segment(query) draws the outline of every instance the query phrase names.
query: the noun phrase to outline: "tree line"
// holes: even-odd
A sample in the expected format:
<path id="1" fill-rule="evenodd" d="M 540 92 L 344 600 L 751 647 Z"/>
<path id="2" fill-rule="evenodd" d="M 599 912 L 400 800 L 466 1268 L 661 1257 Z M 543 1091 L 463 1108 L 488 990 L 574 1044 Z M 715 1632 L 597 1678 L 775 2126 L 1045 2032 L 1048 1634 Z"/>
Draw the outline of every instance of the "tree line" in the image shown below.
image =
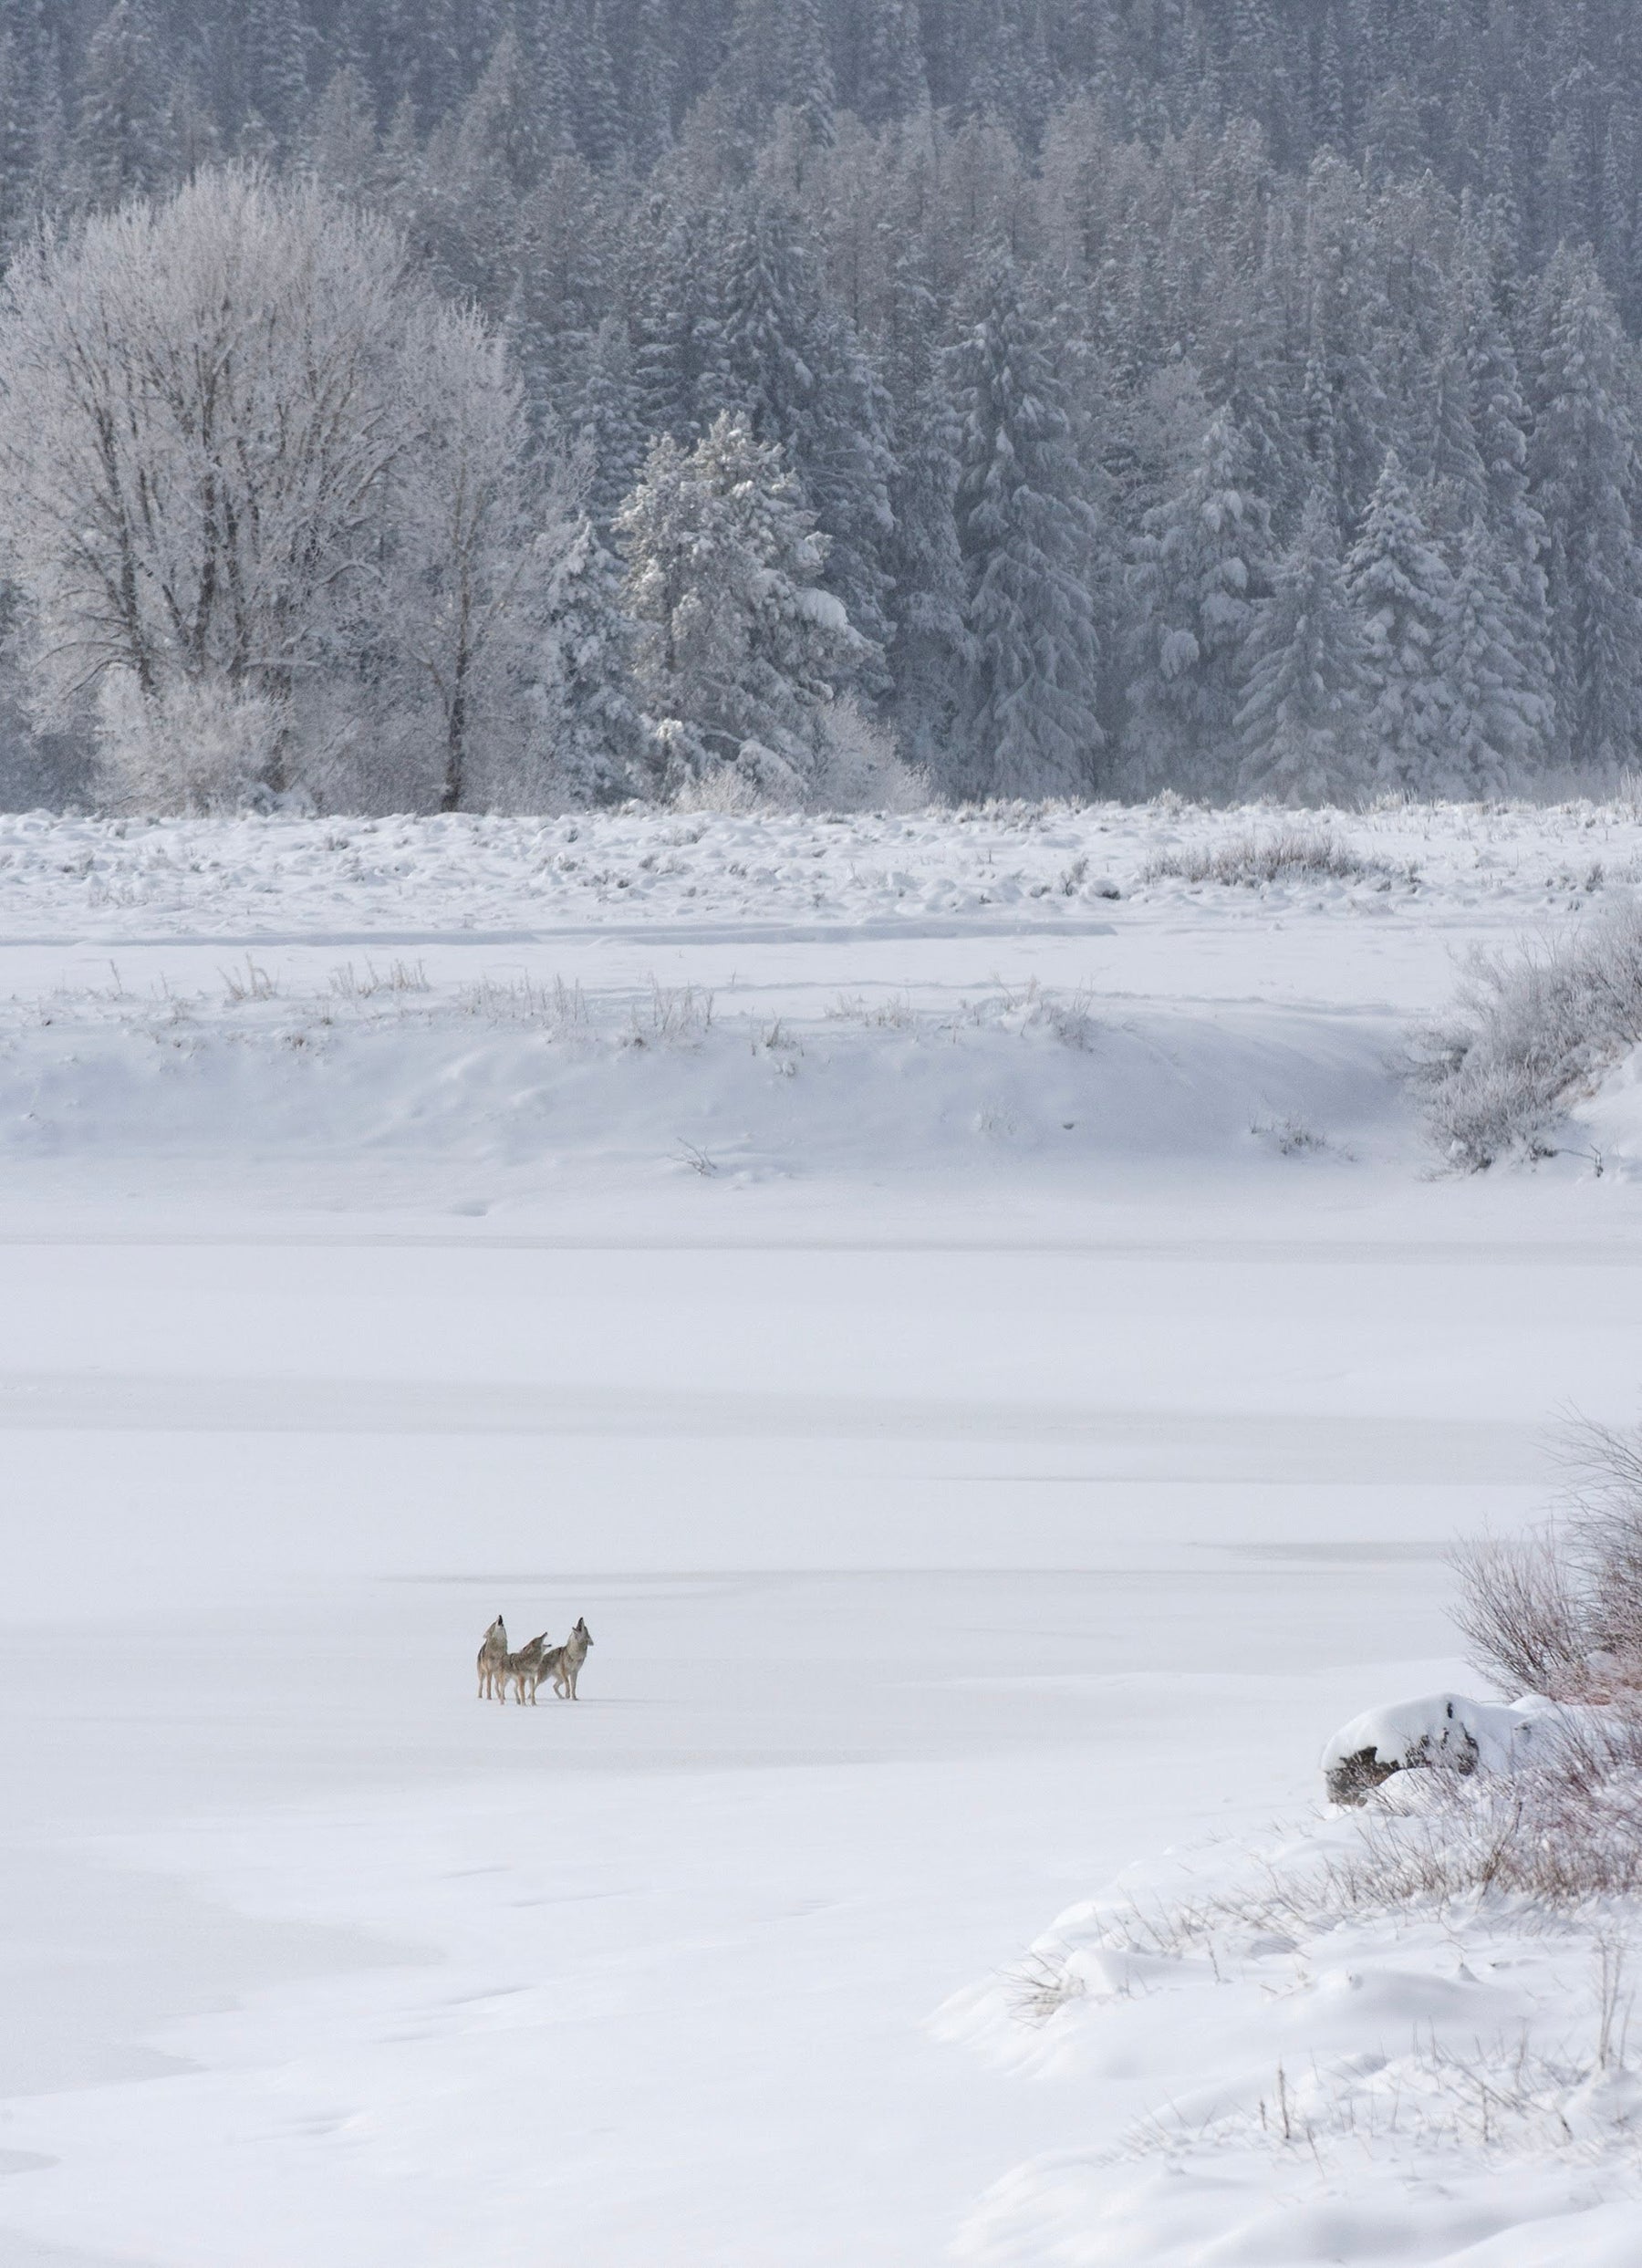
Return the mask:
<path id="1" fill-rule="evenodd" d="M 1636 525 L 1641 35 L 1627 7 L 1504 0 L 1244 0 L 1213 10 L 1157 0 L 866 5 L 866 0 L 484 0 L 483 5 L 255 1 L 233 31 L 213 0 L 126 0 L 79 13 L 0 0 L 0 232 L 9 257 L 0 350 L 15 763 L 60 793 L 99 763 L 133 801 L 293 789 L 352 805 L 592 802 L 730 775 L 753 794 L 813 798 L 899 755 L 942 794 L 1477 794 L 1616 773 L 1642 734 L 1642 549 Z M 347 370 L 357 462 L 317 407 Z M 129 463 L 96 446 L 97 362 Z M 74 483 L 106 492 L 95 546 Z M 197 339 L 232 373 L 199 393 Z"/>

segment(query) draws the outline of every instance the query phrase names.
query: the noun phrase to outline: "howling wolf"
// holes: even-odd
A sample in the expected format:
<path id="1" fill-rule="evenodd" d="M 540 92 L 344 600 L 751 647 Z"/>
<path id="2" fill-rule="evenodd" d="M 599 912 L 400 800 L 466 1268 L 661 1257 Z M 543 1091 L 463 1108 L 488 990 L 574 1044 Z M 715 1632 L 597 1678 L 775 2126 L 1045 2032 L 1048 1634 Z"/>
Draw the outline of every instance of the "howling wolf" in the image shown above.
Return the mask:
<path id="1" fill-rule="evenodd" d="M 508 1650 L 507 1638 L 503 1617 L 500 1613 L 484 1634 L 477 1657 L 478 1698 L 490 1698 L 495 1690 L 495 1680 Z"/>

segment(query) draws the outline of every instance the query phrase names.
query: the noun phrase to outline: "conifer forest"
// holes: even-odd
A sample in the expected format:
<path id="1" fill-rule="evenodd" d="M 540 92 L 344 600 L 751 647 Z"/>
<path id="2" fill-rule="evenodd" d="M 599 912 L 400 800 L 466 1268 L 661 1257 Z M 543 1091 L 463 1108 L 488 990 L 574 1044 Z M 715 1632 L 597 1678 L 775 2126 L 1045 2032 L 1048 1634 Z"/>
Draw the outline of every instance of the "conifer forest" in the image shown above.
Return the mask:
<path id="1" fill-rule="evenodd" d="M 5 802 L 166 811 L 287 803 L 324 810 L 551 809 L 694 795 L 728 807 L 874 801 L 1152 796 L 1344 802 L 1390 795 L 1471 799 L 1612 785 L 1642 742 L 1642 13 L 1617 0 L 0 0 L 0 557 L 5 623 L 0 783 Z"/>

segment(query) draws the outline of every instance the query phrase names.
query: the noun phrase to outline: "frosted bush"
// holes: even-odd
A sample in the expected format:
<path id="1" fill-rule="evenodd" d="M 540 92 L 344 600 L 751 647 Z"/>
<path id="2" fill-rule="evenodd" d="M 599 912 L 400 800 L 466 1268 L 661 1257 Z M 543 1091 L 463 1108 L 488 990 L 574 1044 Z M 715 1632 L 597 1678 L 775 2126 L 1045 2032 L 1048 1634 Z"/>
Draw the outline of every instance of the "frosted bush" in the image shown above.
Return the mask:
<path id="1" fill-rule="evenodd" d="M 284 723 L 281 706 L 268 696 L 217 680 L 171 681 L 152 696 L 144 696 L 130 670 L 110 670 L 98 692 L 101 771 L 111 803 L 130 811 L 192 814 L 233 811 L 251 803 L 272 769 Z"/>
<path id="2" fill-rule="evenodd" d="M 774 801 L 747 773 L 730 764 L 713 764 L 698 772 L 682 774 L 672 799 L 673 807 L 681 812 L 720 817 L 742 817 L 787 807 Z"/>
<path id="3" fill-rule="evenodd" d="M 848 697 L 837 700 L 826 713 L 821 731 L 818 762 L 807 801 L 817 811 L 850 812 L 869 810 L 903 814 L 927 809 L 933 800 L 931 783 L 923 770 L 901 763 L 892 733 Z"/>
<path id="4" fill-rule="evenodd" d="M 1416 1039 L 1408 1068 L 1423 1094 L 1427 1130 L 1443 1154 L 1458 1168 L 1481 1170 L 1512 1150 L 1546 1155 L 1551 1133 L 1571 1101 L 1642 1038 L 1642 905 L 1632 899 L 1564 937 L 1502 953 L 1474 955 L 1451 1016 Z"/>

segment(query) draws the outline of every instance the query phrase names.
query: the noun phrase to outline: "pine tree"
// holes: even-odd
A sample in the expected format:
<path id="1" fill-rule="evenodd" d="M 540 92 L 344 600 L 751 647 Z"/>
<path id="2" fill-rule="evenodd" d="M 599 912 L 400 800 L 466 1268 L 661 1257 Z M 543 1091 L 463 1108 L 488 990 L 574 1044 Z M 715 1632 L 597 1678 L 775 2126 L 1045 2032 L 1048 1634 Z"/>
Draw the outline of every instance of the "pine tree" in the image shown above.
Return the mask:
<path id="1" fill-rule="evenodd" d="M 1347 559 L 1347 585 L 1366 633 L 1368 722 L 1376 777 L 1385 785 L 1426 794 L 1438 764 L 1444 727 L 1435 667 L 1436 644 L 1450 594 L 1448 571 L 1394 453 L 1386 461 L 1359 536 Z"/>
<path id="2" fill-rule="evenodd" d="M 607 317 L 585 342 L 585 350 L 577 357 L 567 375 L 559 422 L 571 439 L 587 451 L 589 459 L 588 513 L 596 530 L 608 530 L 620 504 L 635 485 L 646 453 L 646 436 L 635 409 L 631 349 L 626 325 L 619 317 Z"/>
<path id="3" fill-rule="evenodd" d="M 265 120 L 282 147 L 288 147 L 305 122 L 307 105 L 307 36 L 297 0 L 248 0 L 244 27 L 243 64 L 247 104 Z"/>
<path id="4" fill-rule="evenodd" d="M 1610 297 L 1595 273 L 1588 252 L 1562 249 L 1550 263 L 1536 292 L 1535 423 L 1530 463 L 1533 499 L 1549 530 L 1549 596 L 1559 723 L 1564 753 L 1581 765 L 1610 769 L 1631 762 L 1642 725 L 1642 564 L 1631 511 L 1637 478 L 1633 369 Z"/>
<path id="5" fill-rule="evenodd" d="M 146 0 L 117 0 L 88 45 L 75 143 L 77 166 L 88 203 L 109 209 L 130 192 L 159 189 L 169 176 L 171 161 L 166 127 L 166 105 L 158 38 Z"/>
<path id="6" fill-rule="evenodd" d="M 923 58 L 922 31 L 916 0 L 872 0 L 865 11 L 865 40 L 856 106 L 862 119 L 873 125 L 902 120 L 926 107 L 930 99 Z"/>
<path id="7" fill-rule="evenodd" d="M 635 165 L 640 174 L 648 174 L 671 147 L 673 139 L 673 95 L 676 75 L 675 62 L 668 42 L 665 0 L 639 0 L 636 21 L 636 36 L 630 63 L 628 108 L 629 140 Z"/>
<path id="8" fill-rule="evenodd" d="M 740 0 L 725 71 L 735 120 L 749 136 L 763 136 L 775 110 L 785 108 L 797 114 L 812 140 L 825 147 L 834 140 L 836 92 L 821 0 Z"/>
<path id="9" fill-rule="evenodd" d="M 34 175 L 35 143 L 34 91 L 29 59 L 16 30 L 0 26 L 0 257 L 5 256 L 26 234 L 34 212 L 36 185 Z"/>
<path id="10" fill-rule="evenodd" d="M 1479 515 L 1464 533 L 1434 659 L 1441 694 L 1443 726 L 1440 758 L 1429 783 L 1429 792 L 1469 800 L 1503 794 L 1543 747 L 1553 728 L 1550 703 L 1534 688 L 1512 638 L 1510 598 L 1498 570 L 1493 537 Z"/>
<path id="11" fill-rule="evenodd" d="M 633 229 L 630 335 L 633 351 L 632 373 L 635 410 L 647 434 L 691 441 L 699 437 L 712 394 L 707 368 L 716 345 L 712 271 L 716 247 L 703 215 L 678 213 L 671 200 L 657 197 L 641 212 Z"/>
<path id="12" fill-rule="evenodd" d="M 892 707 L 903 757 L 948 788 L 962 785 L 962 710 L 966 673 L 977 657 L 965 621 L 966 582 L 954 511 L 959 480 L 959 425 L 938 369 L 931 369 L 899 428 L 891 495 L 895 527 L 889 553 L 892 584 L 894 687 Z"/>
<path id="13" fill-rule="evenodd" d="M 1471 376 L 1461 332 L 1457 326 L 1451 328 L 1438 360 L 1432 388 L 1427 473 L 1434 525 L 1445 536 L 1455 537 L 1478 515 L 1486 514 L 1490 501 L 1487 478 L 1477 437 L 1477 421 Z"/>
<path id="14" fill-rule="evenodd" d="M 961 421 L 958 525 L 969 586 L 965 622 L 975 650 L 966 735 L 977 784 L 987 793 L 1034 797 L 1086 792 L 1105 738 L 1097 718 L 1098 640 L 1090 587 L 1096 537 L 1096 518 L 1085 493 L 1046 327 L 1025 301 L 1011 261 L 1000 250 L 987 264 L 979 318 L 951 354 L 949 376 Z"/>
<path id="15" fill-rule="evenodd" d="M 528 763 L 540 767 L 548 797 L 581 807 L 611 804 L 640 790 L 646 757 L 645 733 L 631 697 L 632 627 L 623 611 L 621 571 L 590 519 L 583 515 L 556 559 L 545 596 L 545 616 Z"/>
<path id="16" fill-rule="evenodd" d="M 1247 691 L 1237 721 L 1242 755 L 1240 784 L 1243 791 L 1293 803 L 1325 803 L 1353 792 L 1364 783 L 1367 686 L 1366 643 L 1350 598 L 1327 497 L 1316 490 L 1307 503 L 1295 542 L 1278 565 L 1273 594 L 1258 609 L 1244 654 Z"/>
<path id="17" fill-rule="evenodd" d="M 879 650 L 891 635 L 885 547 L 894 527 L 889 498 L 889 462 L 885 394 L 845 317 L 826 307 L 800 245 L 795 215 L 763 195 L 745 199 L 722 241 L 711 360 L 701 392 L 711 409 L 745 415 L 756 437 L 779 442 L 829 543 L 829 579 L 866 641 Z"/>
<path id="18" fill-rule="evenodd" d="M 602 170 L 616 161 L 624 145 L 623 120 L 616 90 L 614 68 L 606 31 L 602 0 L 579 0 L 573 20 L 571 125 L 577 149 L 590 165 Z"/>
<path id="19" fill-rule="evenodd" d="M 1132 672 L 1128 692 L 1133 769 L 1148 785 L 1168 780 L 1223 788 L 1234 773 L 1242 656 L 1258 603 L 1269 591 L 1273 563 L 1269 512 L 1249 482 L 1249 452 L 1229 411 L 1214 415 L 1173 494 L 1145 515 L 1130 573 Z"/>
<path id="20" fill-rule="evenodd" d="M 1458 321 L 1462 325 L 1475 442 L 1484 485 L 1484 511 L 1507 611 L 1512 642 L 1531 689 L 1541 702 L 1554 702 L 1553 664 L 1548 637 L 1545 525 L 1530 494 L 1528 466 L 1531 414 L 1523 391 L 1515 346 L 1501 307 L 1506 288 L 1506 244 L 1497 206 L 1488 205 L 1471 227 L 1461 248 Z"/>
<path id="21" fill-rule="evenodd" d="M 837 598 L 822 583 L 827 548 L 777 443 L 756 442 L 746 421 L 724 413 L 689 453 L 668 436 L 652 446 L 639 484 L 616 517 L 616 533 L 627 566 L 626 607 L 638 627 L 636 677 L 667 786 L 718 767 L 732 767 L 753 790 L 791 801 L 801 797 L 818 761 L 822 723 L 837 689 L 861 670 L 860 641 Z"/>

